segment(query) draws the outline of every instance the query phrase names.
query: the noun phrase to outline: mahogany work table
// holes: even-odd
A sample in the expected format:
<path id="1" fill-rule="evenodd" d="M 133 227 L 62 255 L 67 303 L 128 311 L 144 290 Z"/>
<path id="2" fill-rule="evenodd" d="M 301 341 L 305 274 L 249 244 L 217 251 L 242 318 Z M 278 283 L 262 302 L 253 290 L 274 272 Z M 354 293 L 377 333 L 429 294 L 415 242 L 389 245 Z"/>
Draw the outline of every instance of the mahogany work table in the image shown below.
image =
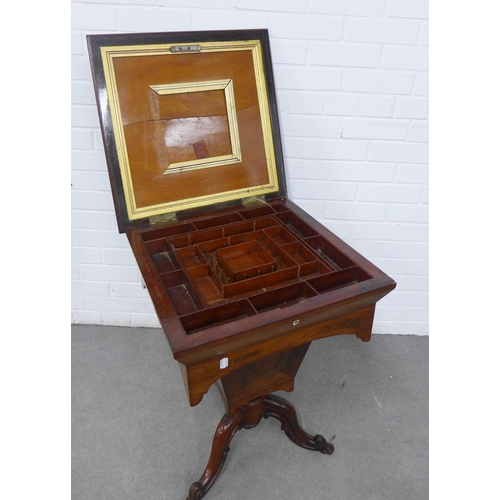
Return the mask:
<path id="1" fill-rule="evenodd" d="M 323 436 L 309 434 L 300 427 L 294 407 L 273 392 L 293 390 L 295 376 L 312 341 L 338 334 L 352 334 L 364 341 L 370 340 L 376 302 L 397 286 L 393 280 L 287 198 L 286 182 L 267 29 L 238 31 L 89 35 L 88 42 L 99 114 L 119 231 L 126 233 L 175 360 L 179 363 L 190 406 L 197 405 L 214 382 L 222 384 L 226 411 L 215 432 L 212 449 L 205 472 L 189 489 L 188 500 L 202 499 L 220 473 L 232 440 L 238 429 L 255 427 L 262 418 L 275 417 L 291 441 L 306 449 L 332 455 L 334 448 Z"/>

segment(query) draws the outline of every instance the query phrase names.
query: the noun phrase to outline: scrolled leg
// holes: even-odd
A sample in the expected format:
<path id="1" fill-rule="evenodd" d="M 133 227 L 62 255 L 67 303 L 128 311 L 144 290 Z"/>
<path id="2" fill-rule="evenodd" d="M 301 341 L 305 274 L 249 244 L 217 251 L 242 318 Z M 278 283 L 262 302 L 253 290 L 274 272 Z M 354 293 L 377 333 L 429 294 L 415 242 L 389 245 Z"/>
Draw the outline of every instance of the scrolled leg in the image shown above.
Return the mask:
<path id="1" fill-rule="evenodd" d="M 292 404 L 283 398 L 270 393 L 265 397 L 263 405 L 263 418 L 274 417 L 281 422 L 281 427 L 285 432 L 289 439 L 299 446 L 303 448 L 331 455 L 334 450 L 334 446 L 326 440 L 323 436 L 319 435 L 312 436 L 304 431 L 299 423 L 295 409 Z"/>

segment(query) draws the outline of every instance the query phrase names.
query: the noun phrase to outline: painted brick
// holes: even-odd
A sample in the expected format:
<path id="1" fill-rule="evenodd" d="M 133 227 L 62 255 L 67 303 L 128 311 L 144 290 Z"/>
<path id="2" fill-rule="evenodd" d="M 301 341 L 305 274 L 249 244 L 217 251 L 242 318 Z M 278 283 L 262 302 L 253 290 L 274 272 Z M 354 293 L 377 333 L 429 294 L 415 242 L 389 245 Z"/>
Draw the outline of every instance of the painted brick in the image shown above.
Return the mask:
<path id="1" fill-rule="evenodd" d="M 367 95 L 360 98 L 359 114 L 362 116 L 371 117 L 391 117 L 393 113 L 396 99 L 392 96 L 376 95 Z"/>
<path id="2" fill-rule="evenodd" d="M 82 264 L 97 264 L 102 263 L 101 252 L 101 248 L 93 248 L 77 247 L 73 246 L 71 250 L 71 258 L 72 262 Z"/>
<path id="3" fill-rule="evenodd" d="M 273 39 L 271 50 L 272 53 L 273 63 L 280 64 L 305 64 L 307 57 L 307 41 L 291 40 L 285 40 Z"/>
<path id="4" fill-rule="evenodd" d="M 336 68 L 315 68 L 296 66 L 276 66 L 274 71 L 277 88 L 281 89 L 298 90 L 340 90 L 342 73 L 340 69 Z"/>
<path id="5" fill-rule="evenodd" d="M 74 55 L 83 55 L 84 53 L 84 43 L 83 38 L 84 38 L 82 34 L 78 32 L 72 32 L 71 37 L 71 54 Z"/>
<path id="6" fill-rule="evenodd" d="M 102 316 L 103 318 L 103 325 L 112 325 L 117 326 L 128 327 L 132 326 L 132 314 L 120 313 L 115 313 L 103 312 Z"/>
<path id="7" fill-rule="evenodd" d="M 309 45 L 309 54 L 308 63 L 314 65 L 336 66 L 357 67 L 378 67 L 382 51 L 382 47 L 377 45 L 348 43 L 350 44 L 338 43 L 311 42 Z"/>
<path id="8" fill-rule="evenodd" d="M 389 182 L 393 180 L 396 172 L 397 164 L 374 162 L 341 162 L 335 161 L 332 165 L 330 173 L 330 179 L 340 181 L 380 182 Z"/>
<path id="9" fill-rule="evenodd" d="M 93 149 L 93 134 L 91 130 L 76 129 L 72 129 L 71 134 L 71 145 L 72 149 L 84 150 Z"/>
<path id="10" fill-rule="evenodd" d="M 114 212 L 104 212 L 88 212 L 85 214 L 86 226 L 89 229 L 94 229 L 116 231 L 118 230 L 117 226 L 116 219 Z"/>
<path id="11" fill-rule="evenodd" d="M 394 240 L 398 229 L 398 225 L 394 223 L 390 224 L 386 222 L 382 223 L 372 223 L 366 226 L 365 238 L 369 240 Z"/>
<path id="12" fill-rule="evenodd" d="M 79 104 L 92 105 L 94 106 L 96 102 L 95 97 L 93 85 L 90 81 L 72 81 L 71 88 L 71 96 L 72 104 Z"/>
<path id="13" fill-rule="evenodd" d="M 128 298 L 126 297 L 135 298 L 150 298 L 147 290 L 142 287 L 141 283 L 112 283 L 110 286 L 111 292 L 113 297 L 119 297 Z"/>
<path id="14" fill-rule="evenodd" d="M 314 199 L 331 200 L 354 200 L 356 193 L 357 184 L 349 183 L 336 183 L 324 181 L 299 180 L 290 180 L 288 184 L 289 192 L 291 197 L 296 198 L 306 199 L 310 198 Z"/>
<path id="15" fill-rule="evenodd" d="M 82 290 L 86 296 L 109 297 L 110 295 L 110 287 L 109 283 L 98 282 L 84 281 L 82 284 Z"/>
<path id="16" fill-rule="evenodd" d="M 103 264 L 134 266 L 136 265 L 136 263 L 132 250 L 128 248 L 122 249 L 117 249 L 115 248 L 111 249 L 103 248 L 102 251 Z"/>
<path id="17" fill-rule="evenodd" d="M 135 266 L 118 266 L 100 265 L 80 264 L 80 271 L 82 278 L 87 281 L 121 282 L 136 282 L 138 277 L 138 272 Z"/>
<path id="18" fill-rule="evenodd" d="M 372 93 L 401 94 L 410 94 L 413 84 L 413 75 L 409 74 L 392 72 L 363 70 L 355 69 L 345 69 L 342 83 L 342 90 L 349 91 Z"/>
<path id="19" fill-rule="evenodd" d="M 411 18 L 428 19 L 429 15 L 429 0 L 389 0 L 387 11 L 387 15 L 391 17 Z"/>
<path id="20" fill-rule="evenodd" d="M 312 114 L 317 115 L 321 114 L 323 108 L 324 98 L 323 94 L 307 93 L 295 92 L 291 92 L 289 95 L 290 100 L 288 108 L 290 113 L 305 114 Z"/>
<path id="21" fill-rule="evenodd" d="M 287 177 L 291 179 L 303 179 L 326 180 L 329 178 L 330 165 L 330 161 L 306 160 L 292 159 L 287 162 L 287 170 L 286 168 Z"/>
<path id="22" fill-rule="evenodd" d="M 114 6 L 100 5 L 94 4 L 90 5 L 78 4 L 73 4 L 71 10 L 71 19 L 72 29 L 79 29 L 88 30 L 90 26 L 92 30 L 114 31 L 117 29 L 116 10 Z"/>
<path id="23" fill-rule="evenodd" d="M 192 25 L 193 30 L 223 30 L 244 28 L 246 24 L 246 18 L 245 14 L 241 12 L 227 11 L 222 13 L 214 10 L 207 10 L 203 11 L 199 10 L 194 10 L 192 13 L 193 18 Z"/>
<path id="24" fill-rule="evenodd" d="M 429 109 L 429 102 L 427 98 L 411 97 L 401 96 L 397 96 L 396 103 L 394 113 L 394 117 L 399 118 L 404 118 L 423 119 L 427 117 Z"/>
<path id="25" fill-rule="evenodd" d="M 376 309 L 378 309 L 377 314 L 379 320 L 384 321 L 407 321 L 418 322 L 428 320 L 427 307 L 398 307 L 382 305 Z M 400 284 L 399 280 L 397 290 L 399 290 Z"/>
<path id="26" fill-rule="evenodd" d="M 297 158 L 300 156 L 301 146 L 301 139 L 287 137 L 282 138 L 283 151 L 286 158 Z"/>
<path id="27" fill-rule="evenodd" d="M 246 0 L 233 0 L 233 7 L 237 9 L 243 9 L 266 10 L 282 12 L 306 12 L 308 8 L 308 0 L 274 0 L 271 2 L 268 0 L 254 0 L 250 1 Z"/>
<path id="28" fill-rule="evenodd" d="M 325 205 L 325 210 L 324 214 L 325 218 L 346 220 L 369 221 L 383 221 L 385 218 L 387 208 L 384 204 L 380 204 L 356 202 L 327 202 Z"/>
<path id="29" fill-rule="evenodd" d="M 360 99 L 359 96 L 346 94 L 327 94 L 324 99 L 324 114 L 327 114 L 337 116 L 353 116 L 357 114 Z"/>
<path id="30" fill-rule="evenodd" d="M 427 47 L 421 47 L 417 46 L 413 47 L 397 47 L 389 46 L 384 48 L 381 67 L 390 69 L 411 70 L 428 70 L 429 66 L 429 52 Z"/>
<path id="31" fill-rule="evenodd" d="M 387 206 L 387 220 L 390 222 L 405 222 L 428 223 L 429 219 L 429 207 L 425 205 L 405 205 L 395 204 Z"/>
<path id="32" fill-rule="evenodd" d="M 74 324 L 103 325 L 102 313 L 98 311 L 90 311 L 84 310 L 86 311 L 74 311 L 73 318 Z"/>
<path id="33" fill-rule="evenodd" d="M 79 55 L 71 58 L 71 78 L 74 80 L 91 81 L 91 71 L 88 56 Z"/>
<path id="34" fill-rule="evenodd" d="M 357 199 L 360 201 L 393 203 L 418 203 L 421 197 L 422 187 L 418 186 L 391 184 L 373 184 L 365 183 L 359 185 Z"/>
<path id="35" fill-rule="evenodd" d="M 368 141 L 352 140 L 341 140 L 304 139 L 302 147 L 302 158 L 319 159 L 359 160 L 366 159 L 368 148 Z"/>
<path id="36" fill-rule="evenodd" d="M 72 230 L 73 241 L 76 246 L 95 247 L 104 248 L 108 247 L 113 248 L 126 248 L 129 246 L 125 235 L 113 231 L 97 230 Z"/>
<path id="37" fill-rule="evenodd" d="M 428 241 L 428 224 L 399 224 L 398 226 L 396 238 L 399 241 Z"/>
<path id="38" fill-rule="evenodd" d="M 86 191 L 76 191 L 72 190 L 72 209 L 91 210 L 99 210 L 110 211 L 114 210 L 114 207 L 110 193 Z"/>
<path id="39" fill-rule="evenodd" d="M 317 219 L 321 218 L 324 208 L 324 202 L 322 201 L 309 200 L 297 199 L 293 198 L 293 195 L 288 197 L 293 201 L 308 214 Z"/>
<path id="40" fill-rule="evenodd" d="M 122 312 L 126 313 L 137 312 L 142 312 L 142 305 L 140 299 L 128 298 L 100 297 L 98 298 L 92 297 L 88 297 L 85 299 L 86 309 L 91 311 L 94 310 L 103 312 L 103 315 L 110 312 L 113 313 Z"/>
<path id="41" fill-rule="evenodd" d="M 382 16 L 384 13 L 386 0 L 311 0 L 310 12 L 314 13 L 335 14 L 353 16 L 366 16 L 371 17 Z"/>
<path id="42" fill-rule="evenodd" d="M 231 0 L 211 0 L 208 2 L 205 0 L 142 0 L 148 2 L 161 6 L 179 8 L 190 8 L 213 9 L 224 9 L 231 8 Z M 136 0 L 130 0 L 131 4 Z M 115 0 L 120 1 L 122 0 Z"/>
<path id="43" fill-rule="evenodd" d="M 429 75 L 426 71 L 426 73 L 418 73 L 415 78 L 415 81 L 412 94 L 420 96 L 429 96 Z"/>
<path id="44" fill-rule="evenodd" d="M 410 124 L 408 140 L 415 142 L 422 142 L 429 143 L 429 121 L 414 121 Z"/>
<path id="45" fill-rule="evenodd" d="M 103 172 L 94 172 L 95 189 L 98 191 L 102 191 L 111 192 L 111 188 L 110 184 L 109 175 L 107 171 Z"/>
<path id="46" fill-rule="evenodd" d="M 398 164 L 395 180 L 400 183 L 425 184 L 429 183 L 429 166 L 425 164 L 403 164 L 399 165 Z"/>
<path id="47" fill-rule="evenodd" d="M 76 229 L 79 228 L 84 228 L 86 227 L 85 218 L 85 212 L 72 210 L 71 213 L 71 227 Z"/>
<path id="48" fill-rule="evenodd" d="M 379 256 L 384 257 L 390 257 L 394 256 L 399 258 L 414 259 L 427 259 L 429 255 L 429 246 L 427 242 L 411 242 L 389 241 L 384 241 L 382 246 L 380 248 Z"/>
<path id="49" fill-rule="evenodd" d="M 423 22 L 420 27 L 418 42 L 419 45 L 428 46 L 429 46 L 429 22 Z"/>
<path id="50" fill-rule="evenodd" d="M 158 8 L 141 8 L 117 7 L 117 27 L 119 31 L 177 31 L 188 30 L 192 28 L 191 17 L 191 12 L 187 10 L 175 10 Z"/>
<path id="51" fill-rule="evenodd" d="M 93 151 L 73 150 L 71 156 L 72 168 L 78 170 L 99 170 L 106 171 L 107 169 L 105 156 L 103 152 Z"/>
<path id="52" fill-rule="evenodd" d="M 287 136 L 306 137 L 337 137 L 340 120 L 334 117 L 324 116 L 292 115 L 285 115 L 281 121 L 281 127 L 283 135 Z"/>
<path id="53" fill-rule="evenodd" d="M 376 161 L 408 163 L 428 163 L 428 145 L 426 144 L 401 142 L 374 142 L 370 144 L 368 159 Z"/>
<path id="54" fill-rule="evenodd" d="M 307 16 L 288 14 L 272 14 L 270 17 L 269 28 L 274 37 L 281 38 L 317 40 L 340 40 L 342 36 L 343 24 L 344 19 L 330 16 Z"/>
<path id="55" fill-rule="evenodd" d="M 159 3 L 163 0 L 81 0 L 82 3 L 95 4 L 114 4 L 142 6 L 151 6 Z M 190 0 L 186 0 L 187 3 Z"/>
<path id="56" fill-rule="evenodd" d="M 340 238 L 351 241 L 356 240 L 365 240 L 366 231 L 368 224 L 363 222 L 351 221 L 347 222 L 343 221 L 338 221 L 326 220 L 324 225 Z"/>
<path id="57" fill-rule="evenodd" d="M 73 170 L 71 173 L 71 186 L 76 190 L 94 190 L 94 179 L 92 171 L 81 171 Z"/>
<path id="58" fill-rule="evenodd" d="M 346 19 L 343 39 L 347 41 L 360 42 L 365 42 L 389 44 L 407 44 L 411 45 L 416 44 L 420 28 L 420 23 L 416 21 L 405 21 L 381 19 L 372 19 L 353 18 Z"/>
<path id="59" fill-rule="evenodd" d="M 409 260 L 405 261 L 404 274 L 407 275 L 415 275 L 420 276 L 429 274 L 429 260 L 427 259 L 418 260 L 412 259 L 414 260 Z"/>
<path id="60" fill-rule="evenodd" d="M 345 118 L 341 120 L 340 129 L 340 137 L 355 139 L 383 139 L 404 140 L 407 136 L 409 122 L 405 120 L 385 119 L 386 120 L 377 119 L 355 118 Z"/>
<path id="61" fill-rule="evenodd" d="M 99 121 L 97 111 L 95 105 L 89 106 L 85 106 L 73 105 L 71 108 L 71 121 L 72 127 L 99 127 Z"/>
<path id="62" fill-rule="evenodd" d="M 155 314 L 141 314 L 135 313 L 131 315 L 132 326 L 135 327 L 160 328 L 159 322 Z"/>

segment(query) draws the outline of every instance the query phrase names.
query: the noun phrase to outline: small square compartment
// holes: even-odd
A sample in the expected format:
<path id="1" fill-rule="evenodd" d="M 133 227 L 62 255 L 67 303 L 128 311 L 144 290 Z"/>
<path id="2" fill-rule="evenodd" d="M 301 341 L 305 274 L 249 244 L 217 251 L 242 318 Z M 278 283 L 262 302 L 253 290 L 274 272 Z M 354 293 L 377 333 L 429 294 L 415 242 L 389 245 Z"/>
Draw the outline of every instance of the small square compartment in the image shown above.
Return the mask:
<path id="1" fill-rule="evenodd" d="M 298 264 L 303 264 L 309 262 L 315 261 L 318 259 L 314 253 L 298 242 L 294 242 L 282 246 L 281 248 Z"/>
<path id="2" fill-rule="evenodd" d="M 282 245 L 293 242 L 297 241 L 296 237 L 282 226 L 275 226 L 265 230 L 265 234 L 269 236 L 277 245 Z"/>
<path id="3" fill-rule="evenodd" d="M 210 306 L 224 302 L 224 297 L 222 291 L 222 284 L 211 268 L 207 265 L 190 268 L 187 271 L 197 291 L 207 306 Z"/>
<path id="4" fill-rule="evenodd" d="M 189 246 L 175 251 L 179 260 L 182 264 L 185 269 L 202 265 L 207 263 L 205 257 L 200 250 L 198 246 Z"/>
<path id="5" fill-rule="evenodd" d="M 217 258 L 218 262 L 232 282 L 241 280 L 268 273 L 276 269 L 276 260 L 256 241 L 254 240 L 217 250 Z"/>

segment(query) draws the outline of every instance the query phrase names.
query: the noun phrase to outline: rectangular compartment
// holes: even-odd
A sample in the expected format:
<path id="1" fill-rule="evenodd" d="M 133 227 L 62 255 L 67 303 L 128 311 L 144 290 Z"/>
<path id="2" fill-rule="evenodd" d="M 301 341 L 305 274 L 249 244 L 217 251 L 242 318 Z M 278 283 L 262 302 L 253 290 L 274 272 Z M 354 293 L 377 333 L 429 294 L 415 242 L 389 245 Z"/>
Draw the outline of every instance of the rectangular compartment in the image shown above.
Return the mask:
<path id="1" fill-rule="evenodd" d="M 252 208 L 244 211 L 240 211 L 241 216 L 246 219 L 250 219 L 274 214 L 275 212 L 272 207 L 266 204 L 265 205 L 257 207 L 258 208 Z"/>
<path id="2" fill-rule="evenodd" d="M 198 246 L 194 245 L 194 246 L 183 247 L 183 248 L 175 251 L 177 258 L 181 262 L 183 267 L 187 269 L 188 268 L 199 266 L 207 263 L 205 257 L 200 250 Z"/>
<path id="3" fill-rule="evenodd" d="M 203 304 L 191 284 L 189 280 L 183 271 L 175 271 L 161 276 L 162 281 L 165 287 L 174 308 L 178 315 L 185 315 L 204 308 Z"/>
<path id="4" fill-rule="evenodd" d="M 304 241 L 309 247 L 335 270 L 338 270 L 354 266 L 353 262 L 333 245 L 322 237 L 320 236 L 305 239 Z"/>
<path id="5" fill-rule="evenodd" d="M 213 271 L 208 265 L 204 265 L 196 267 L 190 268 L 187 271 L 197 291 L 207 306 L 215 305 L 224 301 L 224 297 L 222 291 L 222 283 Z"/>
<path id="6" fill-rule="evenodd" d="M 156 239 L 162 238 L 166 238 L 194 231 L 196 228 L 190 223 L 183 223 L 181 224 L 175 224 L 167 227 L 163 227 L 149 231 L 146 231 L 141 234 L 144 242 Z"/>
<path id="7" fill-rule="evenodd" d="M 243 280 L 271 272 L 273 268 L 276 269 L 276 261 L 257 241 L 253 240 L 223 248 L 217 250 L 217 260 L 218 262 L 232 282 Z"/>
<path id="8" fill-rule="evenodd" d="M 194 224 L 198 230 L 206 229 L 219 226 L 222 226 L 243 220 L 241 216 L 237 213 L 232 213 L 195 221 Z"/>
<path id="9" fill-rule="evenodd" d="M 257 292 L 267 291 L 267 288 L 275 287 L 279 285 L 283 285 L 290 281 L 298 279 L 298 267 L 295 266 L 251 278 L 222 286 L 224 297 L 228 298 L 244 296 Z"/>
<path id="10" fill-rule="evenodd" d="M 295 236 L 282 226 L 275 226 L 268 229 L 264 230 L 265 234 L 269 236 L 277 245 L 282 245 L 288 243 L 295 242 L 298 240 Z"/>
<path id="11" fill-rule="evenodd" d="M 257 295 L 249 299 L 255 309 L 259 312 L 275 309 L 280 309 L 298 303 L 305 301 L 306 299 L 317 295 L 317 292 L 310 287 L 307 283 L 303 282 L 291 285 L 268 292 Z"/>
<path id="12" fill-rule="evenodd" d="M 357 267 L 351 267 L 334 273 L 326 274 L 325 275 L 310 279 L 307 282 L 319 293 L 325 293 L 338 288 L 351 284 L 364 281 L 371 278 L 365 271 Z"/>
<path id="13" fill-rule="evenodd" d="M 332 272 L 331 271 L 331 268 L 321 261 L 317 260 L 311 262 L 307 262 L 299 266 L 299 276 L 302 278 L 308 278 Z"/>
<path id="14" fill-rule="evenodd" d="M 316 231 L 315 231 L 307 224 L 301 219 L 292 212 L 284 212 L 282 213 L 278 213 L 275 217 L 279 220 L 301 239 L 317 235 Z"/>
<path id="15" fill-rule="evenodd" d="M 229 244 L 234 245 L 250 241 L 262 241 L 262 233 L 261 229 L 256 231 L 252 231 L 245 233 L 234 235 L 229 238 Z"/>
<path id="16" fill-rule="evenodd" d="M 286 244 L 281 246 L 281 249 L 285 251 L 296 263 L 300 265 L 309 262 L 316 261 L 317 259 L 316 255 L 310 250 L 305 247 L 305 246 L 298 242 Z"/>
<path id="17" fill-rule="evenodd" d="M 243 234 L 254 230 L 254 226 L 253 221 L 248 221 L 237 224 L 233 224 L 224 228 L 224 236 L 231 236 L 239 234 Z"/>
<path id="18" fill-rule="evenodd" d="M 204 311 L 200 311 L 180 318 L 182 324 L 187 334 L 193 333 L 208 327 L 212 327 L 235 321 L 236 320 L 256 314 L 255 310 L 247 300 L 240 300 L 219 306 L 214 307 Z"/>

